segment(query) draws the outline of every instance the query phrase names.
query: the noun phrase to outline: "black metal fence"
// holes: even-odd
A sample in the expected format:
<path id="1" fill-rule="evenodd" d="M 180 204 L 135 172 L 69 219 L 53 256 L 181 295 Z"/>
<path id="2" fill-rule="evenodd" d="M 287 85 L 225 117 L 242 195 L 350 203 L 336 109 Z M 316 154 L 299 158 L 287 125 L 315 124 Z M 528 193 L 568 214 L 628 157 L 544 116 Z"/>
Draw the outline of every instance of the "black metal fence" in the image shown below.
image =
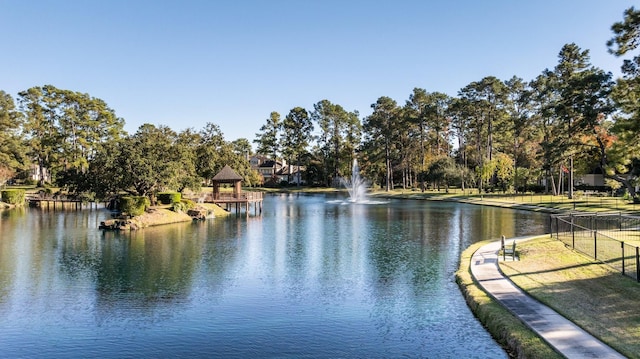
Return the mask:
<path id="1" fill-rule="evenodd" d="M 606 264 L 628 276 L 640 282 L 640 217 L 625 215 L 621 213 L 572 213 L 551 215 L 551 235 L 574 249 Z"/>

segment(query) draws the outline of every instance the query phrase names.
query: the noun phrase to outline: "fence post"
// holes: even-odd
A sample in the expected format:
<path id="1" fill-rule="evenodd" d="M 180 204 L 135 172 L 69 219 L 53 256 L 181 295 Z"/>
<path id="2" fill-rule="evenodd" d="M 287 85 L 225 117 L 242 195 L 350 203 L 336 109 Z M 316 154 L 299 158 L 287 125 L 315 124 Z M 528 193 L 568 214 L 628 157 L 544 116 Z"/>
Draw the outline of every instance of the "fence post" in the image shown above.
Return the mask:
<path id="1" fill-rule="evenodd" d="M 598 260 L 597 259 L 597 231 L 595 230 L 593 230 L 594 242 L 594 259 Z"/>
<path id="2" fill-rule="evenodd" d="M 574 221 L 574 216 L 572 212 L 571 217 L 571 224 L 572 242 L 572 248 L 575 249 L 575 238 Z"/>
<path id="3" fill-rule="evenodd" d="M 622 212 L 619 212 L 619 230 L 622 231 Z"/>
<path id="4" fill-rule="evenodd" d="M 636 281 L 639 282 L 640 282 L 640 247 L 635 247 L 636 249 Z"/>
<path id="5" fill-rule="evenodd" d="M 621 255 L 622 261 L 622 274 L 625 275 L 625 263 L 624 246 L 624 241 L 622 241 L 621 244 L 621 251 L 622 257 Z"/>

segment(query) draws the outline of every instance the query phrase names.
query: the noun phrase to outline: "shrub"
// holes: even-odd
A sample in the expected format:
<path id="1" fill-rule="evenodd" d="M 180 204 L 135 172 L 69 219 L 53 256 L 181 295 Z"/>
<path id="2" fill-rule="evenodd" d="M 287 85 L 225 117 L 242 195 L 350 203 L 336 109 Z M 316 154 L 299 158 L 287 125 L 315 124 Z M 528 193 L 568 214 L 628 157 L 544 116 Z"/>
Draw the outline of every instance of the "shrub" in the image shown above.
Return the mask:
<path id="1" fill-rule="evenodd" d="M 189 199 L 182 199 L 181 202 L 182 203 L 185 205 L 187 210 L 192 209 L 196 207 L 196 203 Z"/>
<path id="2" fill-rule="evenodd" d="M 168 204 L 179 203 L 181 200 L 181 193 L 177 192 L 160 192 L 157 194 L 157 198 L 159 202 L 166 205 Z"/>
<path id="3" fill-rule="evenodd" d="M 25 200 L 25 190 L 23 189 L 8 189 L 1 191 L 1 195 L 2 201 L 9 204 L 13 204 L 17 205 L 20 204 L 24 204 Z"/>
<path id="4" fill-rule="evenodd" d="M 518 191 L 521 193 L 529 192 L 536 193 L 544 193 L 545 191 L 545 186 L 543 185 L 533 184 L 529 184 L 524 187 L 520 186 L 518 187 Z"/>
<path id="5" fill-rule="evenodd" d="M 187 210 L 185 206 L 182 202 L 176 202 L 171 205 L 171 210 L 178 213 L 184 212 Z"/>
<path id="6" fill-rule="evenodd" d="M 95 192 L 91 192 L 85 191 L 77 194 L 76 198 L 82 201 L 83 202 L 91 202 L 96 200 L 96 197 Z"/>
<path id="7" fill-rule="evenodd" d="M 124 213 L 126 213 L 131 216 L 137 216 L 142 214 L 150 204 L 148 197 L 144 196 L 126 196 L 120 198 L 119 205 L 119 210 Z"/>
<path id="8" fill-rule="evenodd" d="M 609 186 L 598 186 L 582 184 L 580 184 L 573 187 L 577 190 L 588 191 L 604 192 L 608 192 L 612 190 L 613 189 Z"/>
<path id="9" fill-rule="evenodd" d="M 195 208 L 195 203 L 192 201 L 188 199 L 183 199 L 179 202 L 174 202 L 172 205 L 171 210 L 175 212 L 185 212 L 191 209 Z"/>

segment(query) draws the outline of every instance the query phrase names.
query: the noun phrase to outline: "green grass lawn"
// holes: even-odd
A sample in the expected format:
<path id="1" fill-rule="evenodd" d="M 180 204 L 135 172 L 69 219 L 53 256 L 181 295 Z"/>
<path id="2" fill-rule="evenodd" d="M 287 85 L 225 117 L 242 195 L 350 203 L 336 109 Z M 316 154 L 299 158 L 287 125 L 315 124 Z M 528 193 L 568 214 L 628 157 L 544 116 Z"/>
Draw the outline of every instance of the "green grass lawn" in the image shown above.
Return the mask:
<path id="1" fill-rule="evenodd" d="M 640 358 L 640 307 L 637 302 L 640 297 L 640 284 L 635 281 L 604 265 L 567 248 L 560 241 L 549 238 L 541 238 L 518 244 L 520 261 L 507 261 L 499 263 L 501 270 L 517 285 L 525 291 L 630 358 Z"/>
<path id="2" fill-rule="evenodd" d="M 510 357 L 552 359 L 564 357 L 554 351 L 550 346 L 512 314 L 477 285 L 470 272 L 470 263 L 473 252 L 490 241 L 476 242 L 462 252 L 459 269 L 456 273 L 456 280 L 471 310 L 491 334 L 507 351 Z"/>
<path id="3" fill-rule="evenodd" d="M 557 196 L 546 194 L 504 194 L 500 193 L 478 194 L 476 190 L 467 190 L 463 192 L 459 189 L 450 189 L 448 193 L 443 189 L 439 191 L 435 190 L 428 190 L 424 192 L 417 190 L 406 190 L 396 189 L 388 192 L 381 190 L 377 190 L 370 192 L 375 196 L 382 196 L 413 199 L 452 200 L 456 200 L 488 205 L 511 206 L 517 205 L 534 206 L 563 212 L 574 211 L 605 212 L 610 211 L 636 212 L 640 211 L 640 204 L 635 204 L 620 197 L 596 196 L 589 196 L 577 191 L 574 199 L 569 199 L 565 196 Z"/>

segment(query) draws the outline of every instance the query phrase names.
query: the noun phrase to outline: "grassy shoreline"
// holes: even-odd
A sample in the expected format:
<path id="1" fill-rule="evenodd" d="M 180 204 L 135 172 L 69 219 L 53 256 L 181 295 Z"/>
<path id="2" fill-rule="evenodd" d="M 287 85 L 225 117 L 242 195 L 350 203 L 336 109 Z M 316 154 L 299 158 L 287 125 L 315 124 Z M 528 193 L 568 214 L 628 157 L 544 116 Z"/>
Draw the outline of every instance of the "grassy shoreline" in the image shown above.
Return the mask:
<path id="1" fill-rule="evenodd" d="M 474 243 L 462 252 L 458 271 L 456 273 L 456 281 L 470 309 L 489 333 L 507 352 L 511 357 L 522 358 L 534 358 L 547 359 L 563 357 L 503 306 L 483 290 L 474 279 L 470 270 L 471 256 L 483 245 L 492 241 L 488 240 Z"/>
<path id="2" fill-rule="evenodd" d="M 463 203 L 519 209 L 550 213 L 577 211 L 596 212 L 619 212 L 640 214 L 640 205 L 619 197 L 604 196 L 597 194 L 577 191 L 573 199 L 569 199 L 564 196 L 556 196 L 548 194 L 540 194 L 528 193 L 524 194 L 500 193 L 479 194 L 476 190 L 469 190 L 451 189 L 447 192 L 443 190 L 427 190 L 423 192 L 410 189 L 396 189 L 388 191 L 378 189 L 368 192 L 370 197 L 459 202 Z M 271 193 L 344 193 L 346 197 L 348 193 L 347 189 L 326 187 L 302 187 L 266 188 L 253 188 L 247 189 Z"/>
<path id="3" fill-rule="evenodd" d="M 448 193 L 444 191 L 432 191 L 393 190 L 388 192 L 384 191 L 371 191 L 372 196 L 379 197 L 426 200 L 448 201 L 526 210 L 551 213 L 576 211 L 595 212 L 611 212 L 640 213 L 640 205 L 619 197 L 596 196 L 592 195 L 577 193 L 574 199 L 569 199 L 564 196 L 555 196 L 547 194 L 501 194 L 497 193 L 485 194 L 472 193 L 468 191 L 452 190 Z"/>
<path id="4" fill-rule="evenodd" d="M 544 235 L 518 245 L 520 260 L 500 262 L 500 270 L 520 288 L 539 301 L 550 307 L 588 332 L 629 358 L 640 358 L 640 311 L 637 304 L 637 299 L 640 295 L 640 284 L 605 265 L 566 247 L 563 243 Z"/>

